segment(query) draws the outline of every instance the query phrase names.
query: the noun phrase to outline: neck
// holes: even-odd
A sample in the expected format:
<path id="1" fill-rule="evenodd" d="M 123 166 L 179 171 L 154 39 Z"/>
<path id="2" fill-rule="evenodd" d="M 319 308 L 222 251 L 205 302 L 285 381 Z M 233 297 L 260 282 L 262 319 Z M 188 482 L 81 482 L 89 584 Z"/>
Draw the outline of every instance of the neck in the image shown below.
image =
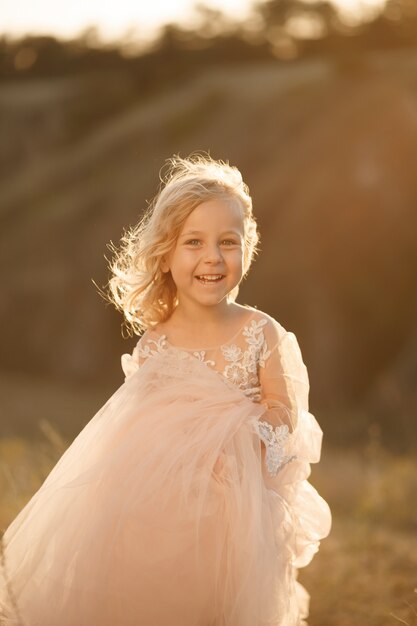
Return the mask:
<path id="1" fill-rule="evenodd" d="M 206 327 L 211 325 L 216 327 L 220 322 L 224 322 L 230 315 L 234 306 L 233 302 L 228 303 L 226 299 L 217 305 L 209 306 L 199 306 L 192 303 L 179 303 L 173 314 L 177 321 L 179 321 L 191 328 L 199 328 L 203 323 Z"/>

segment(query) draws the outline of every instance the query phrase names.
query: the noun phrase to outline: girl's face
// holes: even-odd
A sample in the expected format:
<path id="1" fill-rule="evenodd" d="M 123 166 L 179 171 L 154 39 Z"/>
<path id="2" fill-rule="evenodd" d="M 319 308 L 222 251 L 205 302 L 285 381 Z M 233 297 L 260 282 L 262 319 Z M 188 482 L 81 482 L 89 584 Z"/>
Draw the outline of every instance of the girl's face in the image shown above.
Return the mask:
<path id="1" fill-rule="evenodd" d="M 177 295 L 181 306 L 188 304 L 200 306 L 214 306 L 225 300 L 227 296 L 241 281 L 243 273 L 244 231 L 242 210 L 234 204 L 230 205 L 223 199 L 213 198 L 198 205 L 187 218 L 180 232 L 175 246 L 162 265 L 162 270 L 166 272 L 170 270 L 174 282 L 177 288 Z"/>

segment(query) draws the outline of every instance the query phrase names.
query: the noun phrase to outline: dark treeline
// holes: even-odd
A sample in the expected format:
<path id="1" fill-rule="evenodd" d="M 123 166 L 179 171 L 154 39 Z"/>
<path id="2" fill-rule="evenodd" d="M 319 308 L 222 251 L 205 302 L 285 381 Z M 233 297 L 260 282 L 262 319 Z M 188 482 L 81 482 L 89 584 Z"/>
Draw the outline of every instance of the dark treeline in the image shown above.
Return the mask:
<path id="1" fill-rule="evenodd" d="M 166 24 L 149 48 L 140 52 L 126 54 L 124 42 L 102 45 L 94 28 L 88 29 L 73 41 L 63 41 L 51 36 L 27 36 L 19 40 L 12 40 L 4 35 L 0 42 L 0 80 L 62 76 L 91 72 L 116 70 L 131 73 L 141 94 L 162 84 L 168 85 L 185 73 L 189 74 L 204 65 L 216 62 L 242 62 L 278 59 L 283 61 L 325 55 L 343 62 L 354 60 L 356 66 L 363 51 L 406 48 L 417 45 L 417 4 L 412 0 L 389 0 L 374 18 L 354 26 L 346 24 L 335 6 L 326 0 L 307 1 L 303 0 L 270 0 L 256 5 L 252 18 L 245 23 L 233 23 L 227 20 L 221 12 L 199 5 L 200 23 L 193 31 L 176 24 Z"/>
<path id="2" fill-rule="evenodd" d="M 49 79 L 88 78 L 83 91 L 89 106 L 80 105 L 74 112 L 70 126 L 71 140 L 75 139 L 88 128 L 125 109 L 139 98 L 143 102 L 148 98 L 181 85 L 207 67 L 218 64 L 244 64 L 268 61 L 286 63 L 290 61 L 324 56 L 330 59 L 340 73 L 359 75 L 367 72 L 367 52 L 374 50 L 408 49 L 417 43 L 417 4 L 412 0 L 388 0 L 381 12 L 372 20 L 352 26 L 345 24 L 336 8 L 326 0 L 268 0 L 255 6 L 252 17 L 246 22 L 232 22 L 219 11 L 198 4 L 199 25 L 191 31 L 178 24 L 166 24 L 156 39 L 146 48 L 134 53 L 123 41 L 107 44 L 101 43 L 95 28 L 91 27 L 72 40 L 61 40 L 51 36 L 27 36 L 16 41 L 4 36 L 0 41 L 0 82 L 15 83 L 30 80 Z M 309 37 L 301 35 L 300 24 L 305 28 L 307 23 L 312 31 Z"/>

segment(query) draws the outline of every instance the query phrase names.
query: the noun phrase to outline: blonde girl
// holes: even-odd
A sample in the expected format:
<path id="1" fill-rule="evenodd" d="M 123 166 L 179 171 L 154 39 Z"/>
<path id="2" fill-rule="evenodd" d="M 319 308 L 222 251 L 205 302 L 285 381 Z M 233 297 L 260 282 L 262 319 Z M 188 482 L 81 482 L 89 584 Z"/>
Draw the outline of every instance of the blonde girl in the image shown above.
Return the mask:
<path id="1" fill-rule="evenodd" d="M 129 332 L 140 336 L 131 354 L 121 355 L 125 380 L 76 438 L 34 496 L 4 534 L 7 569 L 0 578 L 0 608 L 8 624 L 23 623 L 46 626 L 267 626 L 298 626 L 304 624 L 309 610 L 309 594 L 297 580 L 298 568 L 308 565 L 332 526 L 328 505 L 308 481 L 310 463 L 319 462 L 323 430 L 308 409 L 309 379 L 295 335 L 266 313 L 236 301 L 240 285 L 258 249 L 259 238 L 248 187 L 236 167 L 198 152 L 187 158 L 175 156 L 169 160 L 157 195 L 136 227 L 125 232 L 111 264 L 108 297 L 122 313 Z"/>

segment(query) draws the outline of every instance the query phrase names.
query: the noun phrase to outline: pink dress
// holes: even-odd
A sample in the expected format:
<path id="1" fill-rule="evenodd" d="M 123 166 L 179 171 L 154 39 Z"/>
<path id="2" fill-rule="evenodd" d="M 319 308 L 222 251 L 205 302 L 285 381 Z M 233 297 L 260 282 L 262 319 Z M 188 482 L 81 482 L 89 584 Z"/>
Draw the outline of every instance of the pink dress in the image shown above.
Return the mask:
<path id="1" fill-rule="evenodd" d="M 0 614 L 3 625 L 21 626 L 298 626 L 306 624 L 310 595 L 297 580 L 298 568 L 308 565 L 332 526 L 329 506 L 308 481 L 312 464 L 320 460 L 323 430 L 308 409 L 309 380 L 296 338 L 266 313 L 248 307 L 248 315 L 239 331 L 223 346 L 195 351 L 172 345 L 167 336 L 150 329 L 143 334 L 132 353 L 121 356 L 126 379 L 78 435 L 36 493 L 5 531 L 3 567 L 0 572 Z"/>

